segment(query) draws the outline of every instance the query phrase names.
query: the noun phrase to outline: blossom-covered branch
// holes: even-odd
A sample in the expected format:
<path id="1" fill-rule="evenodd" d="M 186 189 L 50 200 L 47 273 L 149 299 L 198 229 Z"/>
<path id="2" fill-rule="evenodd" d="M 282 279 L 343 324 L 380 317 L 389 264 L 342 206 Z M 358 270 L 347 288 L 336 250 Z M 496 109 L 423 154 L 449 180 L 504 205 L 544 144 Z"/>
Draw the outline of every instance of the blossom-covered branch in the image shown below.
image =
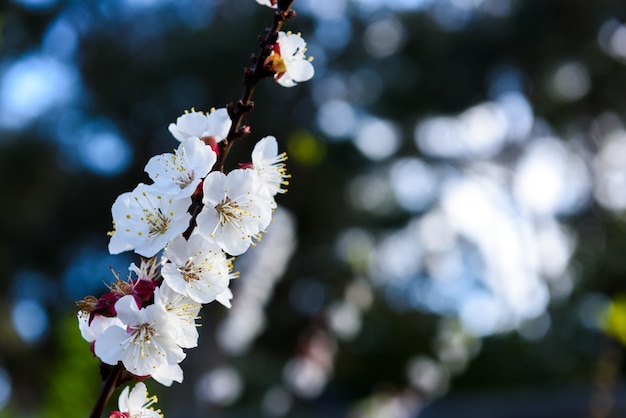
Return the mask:
<path id="1" fill-rule="evenodd" d="M 253 109 L 254 105 L 252 98 L 256 87 L 263 78 L 270 76 L 279 77 L 284 71 L 276 73 L 276 66 L 272 66 L 268 60 L 277 48 L 282 26 L 287 21 L 295 16 L 295 12 L 292 8 L 293 0 L 278 1 L 274 0 L 257 0 L 258 3 L 277 9 L 275 13 L 272 27 L 266 28 L 264 36 L 259 37 L 260 51 L 251 57 L 252 65 L 244 70 L 244 83 L 245 89 L 240 100 L 234 103 L 230 103 L 227 108 L 233 123 L 226 139 L 221 145 L 221 151 L 217 166 L 218 170 L 223 171 L 225 160 L 233 144 L 248 133 L 249 129 L 242 125 L 245 115 Z M 313 71 L 308 78 L 300 77 L 303 82 L 313 77 Z"/>
<path id="2" fill-rule="evenodd" d="M 90 418 L 100 417 L 106 403 L 116 387 L 128 382 L 151 378 L 166 386 L 184 380 L 180 364 L 186 356 L 185 350 L 198 346 L 197 322 L 202 305 L 216 301 L 229 308 L 233 296 L 228 284 L 239 275 L 234 270 L 232 257 L 245 253 L 269 226 L 276 206 L 275 196 L 286 191 L 289 176 L 285 167 L 286 153 L 279 153 L 276 137 L 267 136 L 256 143 L 249 162 L 242 162 L 237 169 L 224 173 L 224 161 L 233 144 L 250 133 L 249 127 L 243 125 L 243 119 L 253 108 L 252 96 L 260 79 L 271 76 L 282 86 L 291 87 L 313 76 L 313 67 L 304 54 L 306 45 L 300 36 L 279 31 L 284 22 L 295 15 L 291 7 L 293 1 L 269 1 L 268 7 L 277 8 L 272 25 L 260 39 L 260 52 L 253 57 L 253 65 L 244 71 L 244 92 L 240 101 L 206 113 L 193 110 L 181 116 L 167 128 L 179 144 L 174 153 L 165 153 L 152 157 L 144 168 L 152 183 L 140 183 L 132 191 L 121 194 L 114 202 L 111 210 L 114 228 L 110 233 L 109 251 L 113 254 L 131 250 L 143 257 L 139 266 L 132 262 L 126 279 L 117 274 L 108 292 L 99 297 L 89 296 L 77 303 L 80 309 L 78 316 L 80 332 L 100 361 L 103 384 Z M 119 410 L 110 414 L 110 418 L 143 416 L 158 417 L 163 415 L 152 407 L 157 398 L 148 397 L 145 385 L 138 382 L 133 389 L 125 388 L 118 401 Z"/>

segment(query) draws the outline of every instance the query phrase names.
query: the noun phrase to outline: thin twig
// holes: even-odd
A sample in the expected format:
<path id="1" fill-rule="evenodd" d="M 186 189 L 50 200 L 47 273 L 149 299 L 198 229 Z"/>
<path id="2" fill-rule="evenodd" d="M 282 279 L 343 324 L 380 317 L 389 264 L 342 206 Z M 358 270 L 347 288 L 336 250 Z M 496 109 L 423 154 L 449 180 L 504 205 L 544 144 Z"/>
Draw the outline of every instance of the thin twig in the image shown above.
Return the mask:
<path id="1" fill-rule="evenodd" d="M 244 91 L 240 99 L 236 102 L 231 102 L 226 106 L 232 122 L 229 132 L 226 138 L 218 144 L 219 148 L 218 158 L 212 170 L 223 172 L 226 159 L 234 143 L 246 136 L 249 132 L 248 127 L 242 125 L 245 116 L 253 110 L 254 104 L 252 97 L 259 82 L 265 77 L 273 76 L 273 72 L 268 69 L 265 62 L 277 40 L 278 34 L 284 23 L 295 16 L 295 11 L 291 9 L 295 0 L 278 0 L 278 9 L 275 13 L 272 26 L 265 29 L 265 36 L 259 36 L 259 53 L 252 56 L 252 65 L 244 69 Z M 196 225 L 195 219 L 200 212 L 203 206 L 201 194 L 194 194 L 189 212 L 192 216 L 188 229 L 184 232 L 183 236 L 188 239 Z"/>
<path id="2" fill-rule="evenodd" d="M 124 369 L 124 367 L 120 361 L 118 364 L 109 369 L 109 373 L 105 380 L 101 384 L 100 392 L 89 418 L 100 418 L 109 399 L 116 388 L 121 383 L 121 379 Z"/>
<path id="3" fill-rule="evenodd" d="M 224 171 L 224 163 L 233 144 L 244 137 L 248 132 L 247 127 L 242 126 L 244 118 L 254 107 L 254 103 L 252 97 L 259 82 L 264 78 L 274 74 L 266 67 L 265 62 L 268 56 L 271 54 L 273 45 L 275 44 L 280 30 L 285 22 L 295 16 L 295 11 L 292 10 L 293 0 L 278 1 L 278 9 L 275 14 L 272 26 L 265 30 L 265 36 L 260 38 L 259 47 L 260 45 L 259 53 L 252 56 L 252 65 L 244 70 L 244 83 L 245 89 L 240 100 L 234 103 L 227 104 L 227 108 L 232 121 L 231 128 L 226 139 L 219 143 L 219 155 L 215 167 L 219 171 Z"/>

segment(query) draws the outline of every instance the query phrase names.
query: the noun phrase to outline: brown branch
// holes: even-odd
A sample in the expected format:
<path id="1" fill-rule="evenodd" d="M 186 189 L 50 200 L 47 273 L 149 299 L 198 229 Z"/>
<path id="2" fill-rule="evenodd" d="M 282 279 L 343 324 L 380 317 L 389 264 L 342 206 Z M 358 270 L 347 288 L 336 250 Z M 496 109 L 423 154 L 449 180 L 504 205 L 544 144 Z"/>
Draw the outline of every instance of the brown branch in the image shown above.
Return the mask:
<path id="1" fill-rule="evenodd" d="M 224 172 L 224 163 L 233 144 L 244 137 L 249 131 L 247 127 L 243 126 L 244 117 L 253 110 L 254 106 L 252 98 L 257 85 L 264 77 L 273 76 L 273 72 L 269 70 L 265 64 L 266 60 L 271 53 L 273 45 L 275 45 L 279 32 L 285 22 L 295 16 L 295 11 L 291 10 L 294 0 L 278 0 L 278 9 L 275 13 L 273 23 L 271 27 L 266 28 L 265 35 L 259 37 L 259 44 L 260 48 L 258 54 L 252 56 L 252 65 L 244 70 L 244 84 L 245 88 L 241 98 L 236 102 L 227 104 L 228 113 L 232 121 L 231 128 L 226 139 L 219 143 L 219 156 L 214 168 L 220 171 Z"/>
<path id="2" fill-rule="evenodd" d="M 121 379 L 124 369 L 124 367 L 120 361 L 118 364 L 112 367 L 110 366 L 107 367 L 108 373 L 107 377 L 103 380 L 98 397 L 89 418 L 100 418 L 105 407 L 112 394 L 116 388 L 121 383 Z"/>
<path id="3" fill-rule="evenodd" d="M 278 9 L 275 13 L 272 25 L 264 30 L 265 36 L 259 36 L 259 54 L 253 54 L 251 59 L 252 65 L 244 69 L 244 92 L 238 101 L 229 103 L 226 107 L 232 122 L 229 132 L 226 138 L 218 144 L 219 148 L 218 158 L 212 170 L 223 172 L 226 159 L 233 144 L 247 135 L 250 129 L 242 124 L 245 116 L 253 110 L 255 104 L 252 100 L 256 87 L 261 80 L 275 74 L 264 64 L 277 40 L 278 33 L 286 21 L 294 17 L 296 13 L 292 8 L 294 0 L 278 0 Z M 183 236 L 188 239 L 195 228 L 196 224 L 195 219 L 203 207 L 201 193 L 196 192 L 193 197 L 189 212 L 192 216 L 188 229 L 184 232 Z"/>

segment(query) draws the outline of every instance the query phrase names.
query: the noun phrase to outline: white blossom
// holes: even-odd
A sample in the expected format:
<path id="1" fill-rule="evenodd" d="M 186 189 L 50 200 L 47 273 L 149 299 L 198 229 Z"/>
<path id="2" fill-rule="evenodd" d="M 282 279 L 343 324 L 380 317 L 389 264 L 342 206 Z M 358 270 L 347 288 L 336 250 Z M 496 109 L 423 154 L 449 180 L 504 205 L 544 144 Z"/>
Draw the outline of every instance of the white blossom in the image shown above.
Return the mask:
<path id="1" fill-rule="evenodd" d="M 114 413 L 110 415 L 113 417 L 144 418 L 161 418 L 162 416 L 158 410 L 156 412 L 151 406 L 158 401 L 157 397 L 155 396 L 148 397 L 147 388 L 143 382 L 138 382 L 130 392 L 129 386 L 126 386 L 120 394 L 118 401 L 119 414 Z"/>
<path id="2" fill-rule="evenodd" d="M 299 34 L 287 33 L 280 31 L 272 52 L 264 63 L 275 73 L 275 80 L 284 87 L 293 87 L 299 82 L 307 81 L 313 77 L 314 73 L 314 68 L 310 60 L 306 58 L 305 54 L 306 50 L 306 42 Z"/>
<path id="3" fill-rule="evenodd" d="M 211 172 L 206 178 L 203 185 L 203 199 L 204 207 L 197 219 L 197 232 L 210 241 L 214 240 L 226 253 L 233 255 L 240 255 L 246 251 L 260 232 L 264 230 L 271 222 L 272 204 L 272 199 L 263 194 L 258 176 L 254 170 L 235 169 L 227 175 L 220 172 Z"/>
<path id="4" fill-rule="evenodd" d="M 181 142 L 178 148 L 172 153 L 165 153 L 155 156 L 150 159 L 145 167 L 146 172 L 158 188 L 168 195 L 184 197 L 192 195 L 201 181 L 208 173 L 216 162 L 217 157 L 212 148 L 199 139 L 194 137 L 190 137 Z"/>
<path id="5" fill-rule="evenodd" d="M 198 335 L 196 319 L 199 319 L 198 314 L 201 308 L 201 304 L 195 301 L 188 296 L 175 291 L 165 281 L 155 290 L 154 297 L 154 302 L 162 307 L 171 314 L 172 320 L 176 322 L 176 326 L 178 333 L 176 340 L 177 345 L 183 348 L 192 348 L 197 346 Z"/>
<path id="6" fill-rule="evenodd" d="M 145 257 L 151 257 L 164 248 L 167 243 L 188 228 L 191 216 L 187 211 L 192 202 L 190 196 L 175 198 L 162 193 L 150 185 L 140 184 L 131 192 L 124 193 L 117 198 L 112 207 L 112 213 L 115 229 L 111 234 L 109 245 L 110 254 L 116 254 L 133 249 L 137 253 Z"/>
<path id="7" fill-rule="evenodd" d="M 147 376 L 157 371 L 160 366 L 167 364 L 171 365 L 179 363 L 185 358 L 185 354 L 176 342 L 179 332 L 171 315 L 161 306 L 153 304 L 143 308 L 139 308 L 133 297 L 128 295 L 118 300 L 115 305 L 117 316 L 127 327 L 112 326 L 108 328 L 96 339 L 94 350 L 96 355 L 106 364 L 114 365 L 121 361 L 128 372 L 140 376 Z"/>
<path id="8" fill-rule="evenodd" d="M 287 191 L 280 186 L 287 186 L 289 183 L 287 179 L 291 177 L 286 173 L 286 166 L 284 162 L 287 158 L 286 153 L 278 154 L 278 145 L 275 137 L 271 136 L 267 136 L 260 140 L 255 146 L 252 152 L 252 167 L 256 172 L 260 178 L 262 187 L 272 197 L 279 193 L 284 193 Z M 273 207 L 277 207 L 274 202 Z"/>
<path id="9" fill-rule="evenodd" d="M 162 267 L 161 272 L 165 282 L 175 291 L 187 296 L 200 303 L 208 303 L 212 301 L 229 286 L 229 264 L 226 256 L 217 243 L 208 241 L 201 235 L 193 234 L 188 241 L 182 236 L 175 239 L 166 247 L 164 256 L 170 261 Z"/>
<path id="10" fill-rule="evenodd" d="M 225 108 L 220 108 L 209 113 L 192 111 L 184 114 L 177 118 L 176 124 L 171 123 L 168 128 L 172 135 L 178 140 L 182 142 L 191 137 L 209 140 L 211 137 L 215 143 L 221 142 L 227 136 L 232 124 L 232 122 Z"/>

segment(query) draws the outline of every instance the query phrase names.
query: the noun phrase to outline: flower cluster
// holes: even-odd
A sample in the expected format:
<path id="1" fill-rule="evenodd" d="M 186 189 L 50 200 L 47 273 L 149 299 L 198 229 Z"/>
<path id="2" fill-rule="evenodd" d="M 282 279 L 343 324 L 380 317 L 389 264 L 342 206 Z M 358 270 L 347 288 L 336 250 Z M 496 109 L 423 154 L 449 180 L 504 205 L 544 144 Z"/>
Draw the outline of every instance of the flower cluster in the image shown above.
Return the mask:
<path id="1" fill-rule="evenodd" d="M 149 377 L 166 386 L 184 379 L 180 364 L 187 355 L 184 350 L 198 346 L 199 313 L 203 305 L 216 301 L 230 308 L 233 296 L 228 283 L 239 275 L 233 271 L 233 257 L 243 254 L 258 240 L 272 221 L 276 195 L 285 192 L 289 177 L 285 167 L 286 153 L 279 153 L 276 137 L 266 136 L 257 142 L 251 154 L 251 161 L 239 164 L 239 168 L 223 173 L 223 162 L 233 142 L 250 134 L 249 126 L 240 126 L 243 115 L 252 109 L 244 104 L 236 110 L 233 104 L 207 113 L 190 110 L 167 127 L 179 144 L 173 153 L 164 153 L 150 158 L 144 168 L 151 182 L 138 184 L 132 191 L 121 194 L 112 205 L 113 228 L 108 247 L 111 254 L 133 251 L 142 257 L 140 265 L 131 264 L 125 278 L 117 274 L 107 293 L 99 297 L 88 296 L 79 302 L 78 322 L 81 333 L 105 368 L 123 370 L 110 383 L 112 387 L 129 380 L 142 380 Z M 270 74 L 279 84 L 289 87 L 313 77 L 313 67 L 304 54 L 306 44 L 300 36 L 281 32 L 276 25 L 258 62 L 264 65 L 254 82 Z M 138 383 L 130 394 L 128 386 L 119 397 L 119 411 L 113 412 L 110 417 L 159 417 L 161 412 L 149 408 L 157 399 L 148 398 L 144 383 Z M 278 10 L 275 22 L 282 22 L 289 15 L 287 10 Z M 276 8 L 276 1 L 270 1 L 265 5 Z"/>
<path id="2" fill-rule="evenodd" d="M 132 249 L 144 258 L 140 266 L 131 263 L 127 279 L 123 280 L 118 276 L 110 291 L 97 299 L 91 298 L 82 301 L 79 315 L 81 332 L 86 341 L 93 342 L 93 352 L 103 362 L 112 366 L 121 361 L 128 372 L 136 376 L 149 376 L 166 385 L 183 380 L 179 363 L 186 357 L 183 349 L 196 347 L 198 338 L 196 319 L 201 306 L 216 300 L 229 308 L 232 295 L 228 283 L 238 275 L 233 272 L 232 256 L 240 255 L 249 248 L 271 222 L 276 195 L 285 191 L 288 177 L 284 162 L 286 154 L 278 154 L 277 140 L 272 136 L 262 138 L 253 149 L 252 161 L 226 174 L 211 170 L 217 160 L 216 145 L 225 138 L 232 124 L 225 108 L 206 114 L 194 111 L 183 114 L 169 130 L 180 143 L 174 153 L 166 153 L 151 158 L 144 169 L 154 183 L 138 185 L 133 191 L 120 195 L 111 208 L 115 230 L 110 233 L 109 251 L 114 254 Z M 193 206 L 200 208 L 194 216 L 189 211 Z"/>

